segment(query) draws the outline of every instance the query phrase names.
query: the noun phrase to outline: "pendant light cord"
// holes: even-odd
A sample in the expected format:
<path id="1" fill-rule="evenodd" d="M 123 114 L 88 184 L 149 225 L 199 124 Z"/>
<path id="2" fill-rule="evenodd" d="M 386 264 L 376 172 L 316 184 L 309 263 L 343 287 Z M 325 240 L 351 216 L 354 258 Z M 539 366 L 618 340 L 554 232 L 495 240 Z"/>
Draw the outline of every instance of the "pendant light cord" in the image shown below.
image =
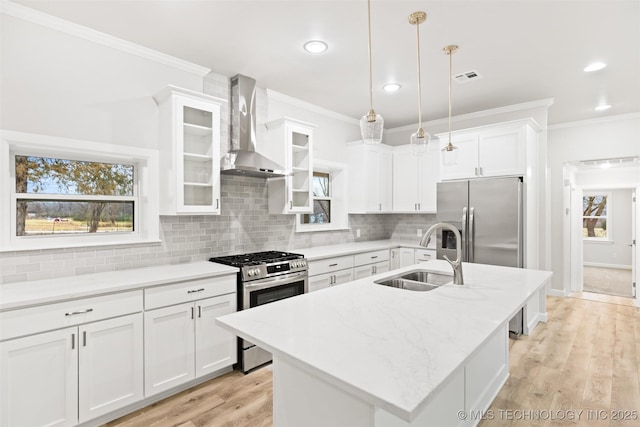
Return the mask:
<path id="1" fill-rule="evenodd" d="M 418 128 L 420 129 L 422 128 L 421 123 L 421 79 L 420 54 L 420 40 L 419 31 L 420 21 L 416 22 L 417 36 L 417 60 L 418 94 L 418 113 L 419 124 Z"/>
<path id="2" fill-rule="evenodd" d="M 451 127 L 452 105 L 451 101 L 452 81 L 452 58 L 453 52 L 451 49 L 449 52 L 449 87 L 448 94 L 449 102 L 448 115 L 449 115 L 448 119 L 449 137 L 449 146 L 451 146 Z"/>
<path id="3" fill-rule="evenodd" d="M 368 0 L 368 45 L 369 67 L 369 80 L 370 102 L 370 115 L 373 110 L 373 97 L 372 74 L 372 58 L 371 35 L 371 25 L 370 0 Z"/>

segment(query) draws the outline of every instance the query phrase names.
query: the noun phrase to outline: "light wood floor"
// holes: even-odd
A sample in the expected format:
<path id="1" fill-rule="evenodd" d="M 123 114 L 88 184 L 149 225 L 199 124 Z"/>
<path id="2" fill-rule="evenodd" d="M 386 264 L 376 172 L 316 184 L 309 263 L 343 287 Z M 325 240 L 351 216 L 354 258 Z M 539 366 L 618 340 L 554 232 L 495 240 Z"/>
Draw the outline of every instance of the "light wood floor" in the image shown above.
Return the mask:
<path id="1" fill-rule="evenodd" d="M 561 425 L 638 427 L 640 422 L 640 308 L 574 298 L 547 297 L 549 322 L 538 326 L 533 335 L 516 341 L 510 340 L 510 377 L 492 404 L 493 420 L 483 420 L 479 426 L 550 426 Z M 272 427 L 272 378 L 269 369 L 262 369 L 246 376 L 236 372 L 228 374 L 181 393 L 107 424 L 108 427 L 158 426 Z M 573 421 L 548 420 L 522 420 L 526 410 L 563 411 L 585 411 Z M 612 410 L 636 411 L 637 419 L 624 422 L 610 421 Z M 594 420 L 596 412 L 587 413 L 588 409 L 608 415 L 608 420 Z M 570 412 L 552 412 L 558 415 Z"/>

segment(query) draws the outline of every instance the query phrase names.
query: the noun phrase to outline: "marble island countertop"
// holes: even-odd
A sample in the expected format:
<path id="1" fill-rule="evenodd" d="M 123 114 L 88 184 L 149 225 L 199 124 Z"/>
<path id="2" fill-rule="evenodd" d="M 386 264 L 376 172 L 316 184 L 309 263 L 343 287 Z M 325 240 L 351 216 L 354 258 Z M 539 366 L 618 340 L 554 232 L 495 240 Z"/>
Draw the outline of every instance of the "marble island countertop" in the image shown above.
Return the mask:
<path id="1" fill-rule="evenodd" d="M 451 273 L 451 267 L 444 261 L 435 260 L 269 304 L 221 317 L 218 323 L 303 370 L 405 420 L 412 420 L 459 366 L 525 304 L 527 300 L 550 280 L 551 272 L 463 263 L 465 286 L 448 284 L 428 292 L 416 292 L 374 284 L 374 280 L 394 275 L 401 271 L 423 269 Z"/>

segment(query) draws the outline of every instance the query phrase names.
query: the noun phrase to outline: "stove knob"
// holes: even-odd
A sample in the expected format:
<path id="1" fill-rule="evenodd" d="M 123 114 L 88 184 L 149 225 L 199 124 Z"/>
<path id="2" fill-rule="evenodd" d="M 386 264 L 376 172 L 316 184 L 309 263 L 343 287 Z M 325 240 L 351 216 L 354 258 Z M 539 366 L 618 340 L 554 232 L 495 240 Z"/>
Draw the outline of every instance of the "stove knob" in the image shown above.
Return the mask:
<path id="1" fill-rule="evenodd" d="M 247 274 L 249 277 L 253 276 L 253 270 L 251 269 L 250 268 L 247 272 Z"/>
<path id="2" fill-rule="evenodd" d="M 298 268 L 300 266 L 299 263 L 300 262 L 295 261 L 297 262 L 292 262 L 292 267 L 294 268 Z"/>
<path id="3" fill-rule="evenodd" d="M 252 269 L 252 272 L 254 276 L 259 274 L 259 269 Z"/>

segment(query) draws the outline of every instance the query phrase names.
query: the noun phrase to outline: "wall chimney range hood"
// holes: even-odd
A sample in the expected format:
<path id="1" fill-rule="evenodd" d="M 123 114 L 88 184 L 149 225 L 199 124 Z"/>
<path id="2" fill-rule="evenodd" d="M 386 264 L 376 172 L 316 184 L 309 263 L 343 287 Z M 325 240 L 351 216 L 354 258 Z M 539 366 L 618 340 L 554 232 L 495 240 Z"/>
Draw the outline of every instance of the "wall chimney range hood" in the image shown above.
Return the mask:
<path id="1" fill-rule="evenodd" d="M 289 174 L 283 167 L 255 151 L 256 145 L 256 80 L 239 74 L 231 78 L 230 127 L 231 142 L 229 151 L 221 160 L 221 173 L 267 178 L 284 176 Z"/>

